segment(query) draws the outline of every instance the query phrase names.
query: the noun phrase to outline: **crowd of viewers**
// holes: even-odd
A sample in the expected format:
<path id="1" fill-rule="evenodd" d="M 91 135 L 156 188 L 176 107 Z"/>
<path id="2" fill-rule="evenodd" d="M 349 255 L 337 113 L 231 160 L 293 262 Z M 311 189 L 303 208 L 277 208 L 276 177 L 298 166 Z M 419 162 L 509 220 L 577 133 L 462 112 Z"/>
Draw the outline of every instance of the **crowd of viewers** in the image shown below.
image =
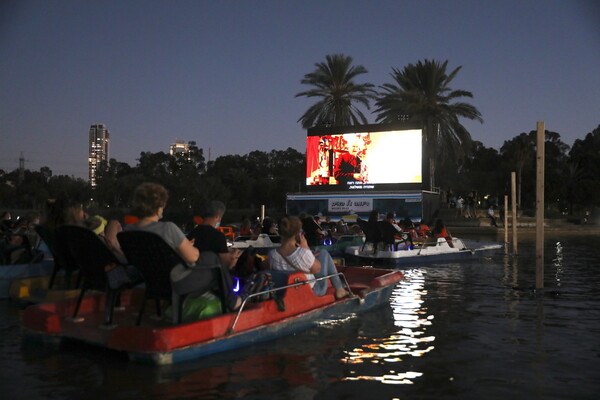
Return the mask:
<path id="1" fill-rule="evenodd" d="M 35 230 L 35 226 L 40 223 L 40 217 L 39 213 L 33 212 L 29 212 L 22 218 L 13 219 L 11 212 L 5 211 L 0 216 L 0 264 L 18 264 L 31 262 L 41 258 L 42 254 L 36 251 L 38 245 L 40 240 Z"/>
<path id="2" fill-rule="evenodd" d="M 58 240 L 61 226 L 72 225 L 84 227 L 94 232 L 127 270 L 131 282 L 136 282 L 141 275 L 129 264 L 118 240 L 118 232 L 140 230 L 154 233 L 162 238 L 181 258 L 190 267 L 196 266 L 204 252 L 210 252 L 217 255 L 221 265 L 218 285 L 213 286 L 223 288 L 221 294 L 228 310 L 233 311 L 240 307 L 247 293 L 234 291 L 234 278 L 232 274 L 243 252 L 233 249 L 222 232 L 218 229 L 226 210 L 225 204 L 219 201 L 209 202 L 195 227 L 186 233 L 173 222 L 161 220 L 169 197 L 167 190 L 159 184 L 145 183 L 135 188 L 131 213 L 136 217 L 134 222 L 124 226 L 118 220 L 108 220 L 100 215 L 87 215 L 81 203 L 65 197 L 58 198 L 47 202 L 44 220 L 37 214 L 14 220 L 9 212 L 3 213 L 0 222 L 0 241 L 3 259 L 1 263 L 12 264 L 18 261 L 14 250 L 18 247 L 36 248 L 40 238 L 38 232 L 44 232 L 44 241 L 57 252 L 69 252 L 66 246 L 61 248 L 56 244 L 65 242 Z M 333 260 L 327 251 L 311 251 L 300 219 L 289 217 L 277 222 L 269 217 L 253 223 L 245 218 L 239 232 L 251 238 L 263 234 L 278 237 L 281 244 L 277 251 L 270 253 L 264 268 L 273 270 L 305 273 L 316 296 L 326 295 L 328 284 L 327 276 L 337 274 Z M 337 276 L 333 276 L 330 281 L 336 300 L 345 297 L 348 293 Z M 9 260 L 4 259 L 5 254 L 9 256 Z M 111 269 L 105 269 L 108 275 Z"/>
<path id="3" fill-rule="evenodd" d="M 136 217 L 135 222 L 125 225 L 116 220 L 108 220 L 100 215 L 87 216 L 81 203 L 65 198 L 48 201 L 44 221 L 35 213 L 14 222 L 10 213 L 3 213 L 0 220 L 0 241 L 4 263 L 13 263 L 19 256 L 14 252 L 18 247 L 36 248 L 40 240 L 36 229 L 38 225 L 55 236 L 62 225 L 75 225 L 85 227 L 94 232 L 127 270 L 128 275 L 132 281 L 139 280 L 140 274 L 135 271 L 135 267 L 128 265 L 127 259 L 120 246 L 117 236 L 119 232 L 140 230 L 154 233 L 159 236 L 191 267 L 197 264 L 204 252 L 211 252 L 217 255 L 220 262 L 220 279 L 224 289 L 221 295 L 228 310 L 238 310 L 247 294 L 234 290 L 236 275 L 243 254 L 241 250 L 234 249 L 219 228 L 226 211 L 226 205 L 218 200 L 209 202 L 196 224 L 189 232 L 185 232 L 173 222 L 161 220 L 168 201 L 168 192 L 163 186 L 153 183 L 144 183 L 134 190 L 132 214 Z M 297 217 L 287 216 L 277 221 L 266 216 L 263 220 L 244 218 L 238 232 L 238 239 L 255 239 L 261 235 L 267 235 L 281 245 L 270 251 L 262 267 L 266 270 L 304 273 L 316 296 L 326 295 L 329 285 L 333 287 L 332 293 L 337 300 L 350 295 L 339 278 L 332 256 L 326 250 L 314 251 L 315 246 L 334 242 L 343 236 L 350 235 L 364 236 L 366 241 L 396 248 L 412 248 L 415 242 L 441 236 L 451 241 L 451 236 L 441 220 L 436 221 L 432 230 L 423 222 L 415 223 L 408 217 L 396 220 L 394 213 L 381 214 L 375 209 L 366 222 L 360 218 L 348 223 L 342 219 L 333 222 L 330 217 L 302 214 Z"/>

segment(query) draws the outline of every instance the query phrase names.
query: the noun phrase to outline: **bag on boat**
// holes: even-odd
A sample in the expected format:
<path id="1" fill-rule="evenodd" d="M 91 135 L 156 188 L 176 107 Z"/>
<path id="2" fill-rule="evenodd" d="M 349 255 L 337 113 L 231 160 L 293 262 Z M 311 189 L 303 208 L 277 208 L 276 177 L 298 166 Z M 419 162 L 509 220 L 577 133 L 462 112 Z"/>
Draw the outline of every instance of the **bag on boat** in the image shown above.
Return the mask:
<path id="1" fill-rule="evenodd" d="M 254 247 L 251 246 L 247 249 L 245 249 L 238 259 L 236 264 L 231 271 L 233 275 L 239 278 L 244 281 L 250 277 L 254 273 L 260 271 L 266 270 L 265 263 L 264 265 L 263 257 L 259 255 Z"/>
<path id="2" fill-rule="evenodd" d="M 271 273 L 266 271 L 260 271 L 251 274 L 245 281 L 243 286 L 242 293 L 242 298 L 246 298 L 253 294 L 254 294 L 270 290 L 274 288 L 274 285 Z M 262 293 L 261 295 L 252 297 L 249 301 L 258 302 L 268 300 L 273 298 L 273 292 L 269 292 L 267 293 Z"/>
<path id="3" fill-rule="evenodd" d="M 222 302 L 219 297 L 210 291 L 208 291 L 199 296 L 186 298 L 183 306 L 182 315 L 182 322 L 188 323 L 222 314 Z M 168 318 L 172 318 L 172 308 L 170 305 L 165 312 L 165 316 Z"/>

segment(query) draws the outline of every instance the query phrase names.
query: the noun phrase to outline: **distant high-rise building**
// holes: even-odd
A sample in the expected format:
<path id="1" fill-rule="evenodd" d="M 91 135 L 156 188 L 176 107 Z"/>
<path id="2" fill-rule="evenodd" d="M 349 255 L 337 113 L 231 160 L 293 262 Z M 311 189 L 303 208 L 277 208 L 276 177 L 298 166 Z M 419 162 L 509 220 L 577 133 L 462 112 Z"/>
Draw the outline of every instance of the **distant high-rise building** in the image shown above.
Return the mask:
<path id="1" fill-rule="evenodd" d="M 169 148 L 169 153 L 170 155 L 174 155 L 178 153 L 185 153 L 189 152 L 189 144 L 182 140 L 176 140 L 176 142 L 175 143 L 170 145 Z"/>
<path id="2" fill-rule="evenodd" d="M 92 187 L 96 187 L 96 181 L 98 169 L 101 162 L 109 160 L 109 132 L 104 124 L 97 124 L 95 125 L 91 125 L 89 132 L 89 156 L 88 160 L 89 164 L 89 182 Z"/>

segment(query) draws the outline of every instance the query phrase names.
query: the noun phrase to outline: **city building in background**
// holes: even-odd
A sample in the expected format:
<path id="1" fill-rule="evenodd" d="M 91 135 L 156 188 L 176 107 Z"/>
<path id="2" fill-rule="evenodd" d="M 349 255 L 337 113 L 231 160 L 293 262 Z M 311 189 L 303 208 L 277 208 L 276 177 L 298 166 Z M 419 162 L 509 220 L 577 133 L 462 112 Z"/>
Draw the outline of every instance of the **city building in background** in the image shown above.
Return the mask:
<path id="1" fill-rule="evenodd" d="M 182 140 L 177 139 L 175 143 L 170 145 L 169 148 L 169 153 L 170 155 L 174 155 L 180 153 L 185 153 L 189 152 L 189 144 Z"/>
<path id="2" fill-rule="evenodd" d="M 109 160 L 109 132 L 104 124 L 91 125 L 89 132 L 89 156 L 88 160 L 89 166 L 89 182 L 93 189 L 96 185 L 96 181 L 98 169 L 101 162 Z"/>

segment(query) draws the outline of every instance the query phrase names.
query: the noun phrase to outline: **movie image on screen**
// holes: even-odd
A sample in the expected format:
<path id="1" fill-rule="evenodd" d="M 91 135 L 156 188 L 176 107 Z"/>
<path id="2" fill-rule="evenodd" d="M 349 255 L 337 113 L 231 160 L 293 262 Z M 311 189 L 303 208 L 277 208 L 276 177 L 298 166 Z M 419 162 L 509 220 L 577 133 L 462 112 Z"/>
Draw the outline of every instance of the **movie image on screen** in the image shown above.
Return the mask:
<path id="1" fill-rule="evenodd" d="M 403 184 L 422 184 L 422 131 L 418 129 L 402 130 L 335 134 L 312 136 L 307 136 L 307 165 L 306 182 L 307 186 L 333 186 L 340 189 L 376 189 L 380 186 L 385 186 Z"/>

